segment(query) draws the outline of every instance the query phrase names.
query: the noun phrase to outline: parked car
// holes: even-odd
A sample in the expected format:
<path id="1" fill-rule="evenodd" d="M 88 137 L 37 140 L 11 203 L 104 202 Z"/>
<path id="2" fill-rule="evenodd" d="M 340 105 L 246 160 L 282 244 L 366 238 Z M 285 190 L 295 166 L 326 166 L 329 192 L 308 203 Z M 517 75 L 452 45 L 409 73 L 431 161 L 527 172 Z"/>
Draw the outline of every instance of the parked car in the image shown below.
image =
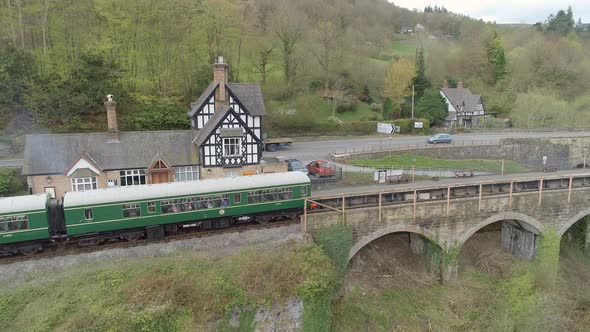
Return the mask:
<path id="1" fill-rule="evenodd" d="M 330 176 L 334 176 L 335 175 L 335 171 L 333 165 L 331 165 L 328 161 L 322 160 L 317 160 L 310 163 L 306 166 L 306 167 L 310 174 L 314 175 L 318 177 Z"/>
<path id="2" fill-rule="evenodd" d="M 296 159 L 288 159 L 284 161 L 288 164 L 288 171 L 297 171 L 305 173 L 303 174 L 308 174 L 309 172 L 308 170 L 302 162 Z"/>
<path id="3" fill-rule="evenodd" d="M 453 139 L 451 135 L 449 134 L 437 134 L 433 136 L 432 136 L 427 139 L 427 143 L 433 144 L 444 143 L 451 143 Z"/>

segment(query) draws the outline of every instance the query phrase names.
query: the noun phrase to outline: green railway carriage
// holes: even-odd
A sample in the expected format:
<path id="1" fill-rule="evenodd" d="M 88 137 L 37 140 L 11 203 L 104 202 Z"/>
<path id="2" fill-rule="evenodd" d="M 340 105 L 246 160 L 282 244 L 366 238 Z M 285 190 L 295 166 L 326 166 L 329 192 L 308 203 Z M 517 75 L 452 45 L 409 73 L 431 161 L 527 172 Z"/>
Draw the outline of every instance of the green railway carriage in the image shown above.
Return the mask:
<path id="1" fill-rule="evenodd" d="M 35 195 L 21 196 L 0 198 L 0 253 L 8 253 L 13 250 L 16 244 L 22 246 L 32 241 L 43 240 L 49 240 L 48 215 L 49 194 L 39 194 Z"/>
<path id="2" fill-rule="evenodd" d="M 176 232 L 176 227 L 185 228 L 191 227 L 210 228 L 226 227 L 237 221 L 252 219 L 263 222 L 267 221 L 281 214 L 300 213 L 303 207 L 305 196 L 309 195 L 311 190 L 309 178 L 301 172 L 289 172 L 175 183 L 157 184 L 94 190 L 83 192 L 69 192 L 65 194 L 63 205 L 66 226 L 68 237 L 80 237 L 96 234 L 115 233 L 126 239 L 142 236 L 147 229 L 147 237 L 159 237 L 171 231 Z"/>

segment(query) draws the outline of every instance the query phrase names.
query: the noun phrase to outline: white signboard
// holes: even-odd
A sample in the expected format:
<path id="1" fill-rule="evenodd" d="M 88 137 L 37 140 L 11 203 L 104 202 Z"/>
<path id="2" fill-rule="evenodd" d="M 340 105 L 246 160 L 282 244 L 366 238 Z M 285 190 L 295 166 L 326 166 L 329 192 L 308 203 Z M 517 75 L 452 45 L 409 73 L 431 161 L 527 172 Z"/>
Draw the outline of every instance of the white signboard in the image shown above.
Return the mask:
<path id="1" fill-rule="evenodd" d="M 394 124 L 388 123 L 377 123 L 377 131 L 378 133 L 391 134 L 395 133 L 395 128 Z"/>
<path id="2" fill-rule="evenodd" d="M 423 128 L 424 124 L 423 122 L 414 122 L 414 128 Z"/>

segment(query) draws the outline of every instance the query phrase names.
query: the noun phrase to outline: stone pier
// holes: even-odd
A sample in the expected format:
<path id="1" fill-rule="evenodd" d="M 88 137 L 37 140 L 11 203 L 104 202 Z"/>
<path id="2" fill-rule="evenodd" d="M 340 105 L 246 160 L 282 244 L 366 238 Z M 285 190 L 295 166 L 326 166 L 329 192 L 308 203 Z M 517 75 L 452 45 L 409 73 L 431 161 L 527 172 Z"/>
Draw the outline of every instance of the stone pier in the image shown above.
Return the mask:
<path id="1" fill-rule="evenodd" d="M 513 256 L 529 260 L 533 260 L 536 256 L 539 232 L 531 226 L 526 224 L 521 224 L 515 221 L 507 220 L 502 223 L 502 246 L 505 248 L 510 250 Z"/>

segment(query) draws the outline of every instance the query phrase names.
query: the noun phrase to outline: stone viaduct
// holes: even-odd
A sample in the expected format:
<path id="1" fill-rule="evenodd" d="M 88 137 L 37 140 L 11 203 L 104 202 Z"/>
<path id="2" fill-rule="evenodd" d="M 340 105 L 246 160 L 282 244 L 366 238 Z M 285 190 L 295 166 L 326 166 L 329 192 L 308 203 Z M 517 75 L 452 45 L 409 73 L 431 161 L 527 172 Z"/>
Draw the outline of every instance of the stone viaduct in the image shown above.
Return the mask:
<path id="1" fill-rule="evenodd" d="M 377 197 L 380 202 L 369 207 L 358 205 L 354 208 L 347 207 L 354 204 L 355 200 L 363 199 L 367 202 L 367 194 L 344 194 L 346 204 L 339 211 L 325 209 L 319 212 L 307 214 L 304 223 L 304 229 L 312 234 L 322 227 L 344 222 L 353 227 L 353 245 L 349 253 L 349 260 L 367 244 L 378 238 L 391 233 L 406 232 L 420 235 L 439 245 L 445 255 L 454 252 L 457 259 L 452 259 L 442 266 L 442 280 L 451 280 L 456 278 L 458 273 L 458 253 L 467 240 L 478 231 L 488 225 L 501 221 L 510 221 L 509 225 L 515 225 L 522 232 L 527 233 L 534 238 L 532 249 L 536 246 L 536 237 L 550 229 L 556 232 L 560 237 L 574 224 L 590 214 L 590 174 L 582 175 L 572 170 L 572 174 L 554 175 L 551 180 L 543 177 L 543 173 L 535 177 L 529 176 L 526 181 L 507 178 L 484 182 L 470 179 L 473 183 L 465 183 L 433 186 L 425 189 L 409 186 L 401 191 L 415 190 L 409 200 L 387 204 L 382 202 L 392 191 L 372 193 L 373 203 L 377 203 Z M 466 194 L 458 196 L 451 195 L 451 188 L 467 187 Z M 523 183 L 538 183 L 534 190 L 516 190 Z M 421 199 L 425 191 L 443 193 L 438 198 L 431 196 L 427 199 Z M 484 186 L 492 188 L 496 192 L 488 193 L 481 193 Z M 321 203 L 330 199 L 319 196 L 311 199 Z M 535 252 L 523 255 L 533 259 Z M 590 240 L 590 230 L 586 240 L 587 246 Z"/>

